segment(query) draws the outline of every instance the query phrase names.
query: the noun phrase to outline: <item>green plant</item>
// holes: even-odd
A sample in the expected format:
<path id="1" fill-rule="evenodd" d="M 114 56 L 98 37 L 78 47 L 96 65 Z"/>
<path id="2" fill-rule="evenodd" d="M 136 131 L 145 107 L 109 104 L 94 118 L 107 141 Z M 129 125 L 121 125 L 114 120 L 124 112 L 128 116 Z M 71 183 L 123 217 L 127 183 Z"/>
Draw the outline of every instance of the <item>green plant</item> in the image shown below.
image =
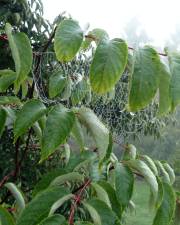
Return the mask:
<path id="1" fill-rule="evenodd" d="M 133 191 L 134 177 L 139 176 L 147 181 L 151 190 L 150 203 L 156 213 L 153 225 L 172 224 L 176 203 L 176 196 L 172 186 L 175 179 L 173 170 L 166 162 L 154 161 L 147 156 L 137 154 L 135 146 L 131 145 L 123 145 L 124 151 L 121 158 L 117 158 L 113 152 L 114 138 L 112 134 L 91 109 L 83 106 L 74 106 L 73 101 L 80 102 L 92 92 L 100 95 L 109 92 L 114 88 L 127 66 L 128 58 L 128 47 L 125 41 L 118 38 L 110 40 L 106 32 L 100 29 L 85 34 L 77 22 L 71 19 L 64 19 L 57 27 L 44 47 L 43 52 L 47 50 L 50 43 L 54 41 L 55 53 L 62 69 L 46 78 L 39 77 L 41 54 L 38 55 L 38 59 L 33 74 L 33 80 L 28 79 L 32 68 L 33 54 L 29 39 L 24 33 L 14 32 L 10 24 L 6 24 L 5 28 L 16 70 L 5 69 L 0 71 L 1 86 L 0 107 L 0 134 L 6 127 L 13 129 L 15 150 L 15 168 L 1 179 L 0 188 L 5 187 L 12 193 L 16 200 L 10 208 L 11 214 L 7 211 L 9 204 L 3 198 L 0 210 L 0 219 L 3 224 L 31 225 L 44 224 L 93 224 L 98 225 L 121 224 L 123 212 L 134 204 L 131 199 Z M 143 109 L 149 105 L 155 97 L 158 104 L 158 114 L 163 115 L 173 110 L 180 103 L 179 80 L 178 73 L 180 69 L 179 53 L 158 53 L 149 45 L 134 51 L 130 67 L 129 86 L 130 86 L 126 110 L 133 112 Z M 15 182 L 21 173 L 21 168 L 29 149 L 30 144 L 39 144 L 41 151 L 39 163 L 50 160 L 52 154 L 58 151 L 62 154 L 59 161 L 60 167 L 44 175 L 32 192 L 32 198 L 26 206 L 26 200 L 17 185 L 7 181 L 11 179 Z M 92 60 L 88 77 L 83 77 L 78 81 L 73 79 L 73 74 L 64 73 L 63 68 L 72 65 L 68 62 L 73 60 L 81 52 L 84 45 L 88 46 L 93 40 L 96 44 L 96 50 L 92 54 Z M 40 97 L 38 87 L 40 79 L 46 92 L 52 99 L 46 102 Z M 91 135 L 95 148 L 87 148 L 84 137 L 87 132 L 90 137 Z M 85 93 L 81 91 L 72 98 L 71 85 L 75 83 L 80 83 L 76 90 L 85 90 Z M 80 152 L 74 152 L 69 138 L 74 138 L 79 145 Z M 168 56 L 170 72 L 162 62 L 159 55 Z M 7 89 L 12 85 L 12 92 L 8 94 Z M 155 96 L 158 89 L 159 99 Z"/>

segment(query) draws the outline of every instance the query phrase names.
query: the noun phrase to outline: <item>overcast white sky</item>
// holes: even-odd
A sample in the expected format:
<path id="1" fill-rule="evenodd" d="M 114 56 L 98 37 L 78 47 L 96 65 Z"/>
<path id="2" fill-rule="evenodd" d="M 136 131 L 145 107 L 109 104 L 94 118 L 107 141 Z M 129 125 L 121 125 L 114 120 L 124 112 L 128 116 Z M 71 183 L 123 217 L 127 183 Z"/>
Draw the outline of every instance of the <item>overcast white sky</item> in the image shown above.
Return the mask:
<path id="1" fill-rule="evenodd" d="M 156 45 L 163 45 L 163 44 L 175 30 L 179 23 L 180 28 L 180 0 L 42 0 L 44 4 L 45 17 L 51 21 L 61 12 L 66 11 L 71 14 L 73 18 L 79 21 L 82 26 L 88 22 L 89 22 L 92 28 L 103 28 L 109 33 L 111 37 L 122 37 L 123 30 L 126 25 L 131 19 L 135 17 L 139 20 L 143 27 L 146 31 L 149 37 L 154 39 Z"/>

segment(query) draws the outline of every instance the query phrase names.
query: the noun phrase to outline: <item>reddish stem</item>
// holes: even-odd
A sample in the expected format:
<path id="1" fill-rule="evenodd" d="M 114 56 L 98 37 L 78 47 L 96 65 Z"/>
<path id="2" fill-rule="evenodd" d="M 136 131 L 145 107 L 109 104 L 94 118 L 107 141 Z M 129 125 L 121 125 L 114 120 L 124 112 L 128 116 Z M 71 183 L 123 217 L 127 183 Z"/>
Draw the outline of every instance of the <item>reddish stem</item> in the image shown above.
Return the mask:
<path id="1" fill-rule="evenodd" d="M 70 212 L 69 219 L 68 221 L 70 225 L 73 225 L 74 219 L 75 210 L 77 205 L 80 203 L 81 199 L 83 193 L 87 186 L 88 187 L 90 185 L 91 181 L 89 178 L 89 181 L 88 179 L 79 191 L 78 195 L 75 195 L 74 203 L 72 203 Z"/>

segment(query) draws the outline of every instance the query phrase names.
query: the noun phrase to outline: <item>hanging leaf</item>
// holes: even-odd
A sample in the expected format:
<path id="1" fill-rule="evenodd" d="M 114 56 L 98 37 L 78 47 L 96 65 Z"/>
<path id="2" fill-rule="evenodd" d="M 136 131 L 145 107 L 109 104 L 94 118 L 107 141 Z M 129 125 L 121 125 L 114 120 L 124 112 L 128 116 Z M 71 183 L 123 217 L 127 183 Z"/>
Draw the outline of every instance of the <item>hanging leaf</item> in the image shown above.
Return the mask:
<path id="1" fill-rule="evenodd" d="M 168 173 L 163 166 L 163 164 L 158 160 L 156 160 L 155 163 L 158 169 L 160 174 L 161 174 L 163 181 L 169 183 L 170 184 L 171 183 L 170 178 Z"/>
<path id="2" fill-rule="evenodd" d="M 132 168 L 136 170 L 143 176 L 146 181 L 150 186 L 151 191 L 153 199 L 152 198 L 152 203 L 154 206 L 157 201 L 158 195 L 158 183 L 156 179 L 156 177 L 148 166 L 143 161 L 136 159 L 138 160 L 132 160 L 128 161 L 128 165 Z"/>
<path id="3" fill-rule="evenodd" d="M 5 126 L 7 115 L 6 111 L 2 108 L 0 108 L 0 138 L 2 134 Z"/>
<path id="4" fill-rule="evenodd" d="M 0 207 L 0 224 L 3 225 L 15 225 L 14 219 L 13 218 L 9 212 L 4 208 L 1 206 Z"/>
<path id="5" fill-rule="evenodd" d="M 166 114 L 170 111 L 171 107 L 170 87 L 170 83 L 171 77 L 170 73 L 167 70 L 167 69 L 163 63 L 161 63 L 160 71 L 159 84 L 159 106 L 158 115 L 162 115 Z"/>
<path id="6" fill-rule="evenodd" d="M 110 202 L 112 207 L 112 209 L 116 214 L 119 219 L 121 219 L 122 211 L 121 205 L 120 204 L 117 198 L 115 189 L 107 182 L 105 181 L 101 181 L 97 183 L 107 192 L 107 193 L 109 197 Z"/>
<path id="7" fill-rule="evenodd" d="M 66 85 L 62 93 L 61 92 L 61 96 L 62 100 L 69 100 L 70 96 L 71 96 L 72 86 L 72 81 L 69 75 L 67 78 L 67 80 Z"/>
<path id="8" fill-rule="evenodd" d="M 62 92 L 66 84 L 67 80 L 67 79 L 62 72 L 63 71 L 58 71 L 56 72 L 50 76 L 49 83 L 49 94 L 50 98 L 54 98 L 55 97 Z"/>
<path id="9" fill-rule="evenodd" d="M 10 70 L 0 70 L 0 92 L 2 92 L 6 91 L 7 88 L 12 84 L 13 84 L 16 78 L 16 73 L 14 71 Z"/>
<path id="10" fill-rule="evenodd" d="M 55 202 L 52 206 L 49 213 L 49 216 L 53 215 L 64 203 L 65 202 L 70 199 L 74 198 L 75 196 L 73 194 L 69 194 L 65 196 Z"/>
<path id="11" fill-rule="evenodd" d="M 17 221 L 17 225 L 32 225 L 39 224 L 43 219 L 47 217 L 52 206 L 57 200 L 62 198 L 66 195 L 70 193 L 67 192 L 67 189 L 60 187 L 52 187 L 50 188 L 49 188 L 37 195 L 26 207 L 21 214 Z"/>
<path id="12" fill-rule="evenodd" d="M 83 32 L 79 25 L 76 21 L 69 19 L 65 19 L 67 20 L 63 20 L 58 26 L 56 31 L 54 43 L 54 47 L 57 59 L 60 61 L 65 62 L 70 61 L 73 59 L 80 48 L 81 44 L 83 40 Z"/>
<path id="13" fill-rule="evenodd" d="M 123 209 L 127 206 L 128 206 L 130 200 L 132 196 L 134 183 L 134 178 L 133 174 L 131 170 L 128 166 L 126 166 L 121 163 L 117 163 L 115 167 L 115 183 L 116 195 L 120 205 L 122 205 Z"/>
<path id="14" fill-rule="evenodd" d="M 168 53 L 168 57 L 169 61 L 170 70 L 172 77 L 171 76 L 170 90 L 170 94 L 172 102 L 172 110 L 174 110 L 176 106 L 180 103 L 180 78 L 179 74 L 180 68 L 180 54 L 178 53 Z"/>
<path id="15" fill-rule="evenodd" d="M 130 144 L 128 144 L 124 150 L 123 155 L 123 160 L 128 160 L 137 158 L 136 157 L 136 147 L 134 145 Z"/>
<path id="16" fill-rule="evenodd" d="M 16 80 L 15 82 L 18 87 L 24 80 L 25 80 L 28 75 L 30 71 L 32 66 L 32 62 L 33 56 L 31 47 L 30 42 L 28 38 L 24 33 L 20 33 L 12 34 L 12 29 L 11 25 L 7 23 L 5 28 L 12 54 L 15 63 L 16 75 Z"/>
<path id="17" fill-rule="evenodd" d="M 40 117 L 46 113 L 46 108 L 42 102 L 36 99 L 32 99 L 34 100 L 30 100 L 24 104 L 20 111 L 17 114 L 17 115 L 14 126 L 14 133 L 15 139 L 16 139 L 28 130 L 36 121 L 40 119 Z"/>
<path id="18" fill-rule="evenodd" d="M 163 199 L 161 204 L 157 211 L 156 215 L 153 222 L 153 225 L 169 225 L 171 224 L 175 209 L 176 202 L 175 195 L 175 194 L 171 186 L 167 183 L 163 183 Z"/>
<path id="19" fill-rule="evenodd" d="M 145 155 L 144 156 L 143 154 L 142 159 L 148 166 L 154 174 L 156 176 L 158 176 L 158 171 L 156 166 L 154 162 L 149 156 Z"/>
<path id="20" fill-rule="evenodd" d="M 134 63 L 134 68 L 132 74 L 130 85 L 129 104 L 129 110 L 133 112 L 133 111 L 137 111 L 147 106 L 155 95 L 159 84 L 160 70 L 160 59 L 158 53 L 152 48 L 148 46 L 144 46 L 146 47 L 139 49 L 135 52 Z"/>
<path id="21" fill-rule="evenodd" d="M 111 208 L 111 205 L 109 197 L 105 189 L 102 188 L 104 187 L 102 187 L 97 183 L 91 183 L 91 185 L 94 189 L 96 193 L 98 199 L 104 202 Z"/>
<path id="22" fill-rule="evenodd" d="M 163 166 L 164 168 L 167 172 L 169 176 L 170 182 L 172 185 L 175 181 L 175 175 L 174 171 L 171 166 L 167 163 L 163 163 Z"/>
<path id="23" fill-rule="evenodd" d="M 6 183 L 5 186 L 12 194 L 13 196 L 16 200 L 16 201 L 18 208 L 18 212 L 20 213 L 24 210 L 25 206 L 25 201 L 23 196 L 21 192 L 16 186 L 15 184 L 11 183 Z"/>
<path id="24" fill-rule="evenodd" d="M 125 68 L 127 61 L 128 50 L 127 45 L 123 40 L 119 39 L 112 39 L 114 40 L 105 41 L 101 42 L 98 46 L 95 53 L 90 69 L 90 80 L 91 86 L 93 91 L 99 94 L 102 94 L 112 90 L 115 85 L 120 78 L 125 69 Z"/>
<path id="25" fill-rule="evenodd" d="M 94 139 L 96 143 L 98 150 L 99 154 L 99 158 L 102 159 L 104 158 L 106 154 L 106 150 L 108 149 L 109 139 L 109 132 L 107 128 L 104 125 L 98 118 L 94 113 L 93 111 L 87 108 L 83 107 L 78 110 L 78 115 L 77 115 L 80 121 L 88 130 Z"/>
<path id="26" fill-rule="evenodd" d="M 48 117 L 46 122 L 46 126 L 43 133 L 42 142 L 42 146 L 41 161 L 45 160 L 45 159 L 55 151 L 59 145 L 63 143 L 70 133 L 74 124 L 75 118 L 75 116 L 73 112 L 61 105 L 57 105 L 52 108 L 53 109 L 49 112 Z"/>
<path id="27" fill-rule="evenodd" d="M 117 218 L 113 211 L 102 201 L 98 199 L 92 199 L 85 202 L 83 202 L 83 204 L 88 211 L 89 211 L 90 215 L 92 218 L 95 225 L 115 225 L 118 219 Z"/>
<path id="28" fill-rule="evenodd" d="M 66 218 L 65 220 L 64 216 L 57 214 L 58 215 L 53 215 L 45 219 L 38 224 L 40 225 L 67 225 Z"/>

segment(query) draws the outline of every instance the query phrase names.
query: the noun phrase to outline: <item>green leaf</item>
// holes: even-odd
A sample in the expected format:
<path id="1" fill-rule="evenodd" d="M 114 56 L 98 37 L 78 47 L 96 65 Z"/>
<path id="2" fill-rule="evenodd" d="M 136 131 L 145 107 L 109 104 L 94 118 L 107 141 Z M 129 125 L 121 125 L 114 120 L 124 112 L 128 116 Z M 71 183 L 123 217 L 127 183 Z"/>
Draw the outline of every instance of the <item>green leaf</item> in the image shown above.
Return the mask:
<path id="1" fill-rule="evenodd" d="M 91 185 L 94 189 L 96 193 L 97 198 L 102 201 L 105 202 L 111 209 L 111 205 L 109 197 L 105 189 L 102 188 L 104 187 L 102 187 L 97 183 L 91 183 Z"/>
<path id="2" fill-rule="evenodd" d="M 90 69 L 90 80 L 91 86 L 93 91 L 99 94 L 102 94 L 112 90 L 115 85 L 120 78 L 125 69 L 125 68 L 127 61 L 128 50 L 127 45 L 123 40 L 119 39 L 114 39 L 112 40 L 106 41 L 102 41 L 98 46 L 95 53 Z"/>
<path id="3" fill-rule="evenodd" d="M 128 166 L 124 165 L 121 163 L 117 163 L 115 167 L 115 183 L 116 195 L 119 202 L 122 206 L 124 208 L 128 205 L 130 200 L 132 196 L 134 183 L 134 178 L 133 174 L 131 170 Z"/>
<path id="4" fill-rule="evenodd" d="M 15 139 L 16 139 L 28 130 L 36 121 L 40 119 L 40 117 L 46 113 L 46 108 L 43 103 L 36 99 L 32 99 L 34 100 L 30 100 L 24 104 L 20 111 L 17 114 L 17 115 L 14 126 L 14 133 Z"/>
<path id="5" fill-rule="evenodd" d="M 50 76 L 49 83 L 49 94 L 50 98 L 54 98 L 55 97 L 62 92 L 66 84 L 67 80 L 67 79 L 62 72 L 63 71 L 58 71 L 56 72 Z"/>
<path id="6" fill-rule="evenodd" d="M 129 143 L 125 149 L 124 148 L 123 156 L 123 160 L 128 160 L 137 158 L 136 157 L 136 147 L 134 145 L 130 144 Z"/>
<path id="7" fill-rule="evenodd" d="M 121 205 L 120 204 L 117 198 L 115 189 L 107 182 L 105 181 L 101 181 L 97 183 L 108 193 L 106 194 L 108 194 L 112 209 L 116 214 L 117 215 L 119 219 L 121 219 L 122 211 Z"/>
<path id="8" fill-rule="evenodd" d="M 139 49 L 135 52 L 134 63 L 134 68 L 132 74 L 130 85 L 129 104 L 129 110 L 132 111 L 137 111 L 147 106 L 155 95 L 158 87 L 159 86 L 160 68 L 160 59 L 158 53 L 152 48 L 148 46 L 144 46 L 146 47 Z"/>
<path id="9" fill-rule="evenodd" d="M 56 31 L 54 43 L 54 47 L 57 59 L 60 61 L 65 62 L 70 61 L 73 59 L 80 48 L 81 44 L 83 40 L 83 32 L 78 23 L 78 22 L 75 21 L 70 19 L 66 19 L 68 20 L 63 20 L 58 26 Z"/>
<path id="10" fill-rule="evenodd" d="M 82 203 L 89 212 L 92 218 L 95 225 L 115 225 L 117 220 L 117 218 L 113 211 L 102 201 L 98 199 L 92 199 Z"/>
<path id="11" fill-rule="evenodd" d="M 158 194 L 158 183 L 156 177 L 148 166 L 147 164 L 142 161 L 137 159 L 138 160 L 134 160 L 128 161 L 128 165 L 139 172 L 143 176 L 146 181 L 150 186 L 151 191 L 153 199 L 152 200 L 152 204 L 155 204 L 157 202 Z"/>
<path id="12" fill-rule="evenodd" d="M 159 106 L 158 115 L 162 115 L 166 114 L 170 111 L 171 107 L 170 89 L 170 84 L 171 76 L 167 69 L 163 63 L 161 63 L 159 82 Z"/>
<path id="13" fill-rule="evenodd" d="M 66 222 L 66 218 L 65 220 L 64 216 L 60 215 L 56 214 L 58 215 L 53 215 L 45 219 L 38 224 L 41 225 L 63 225 L 67 224 Z"/>
<path id="14" fill-rule="evenodd" d="M 2 92 L 6 91 L 7 88 L 12 84 L 13 84 L 16 78 L 16 73 L 14 71 L 10 70 L 0 70 L 0 92 Z"/>
<path id="15" fill-rule="evenodd" d="M 15 82 L 18 87 L 26 78 L 31 70 L 33 56 L 31 47 L 30 42 L 27 36 L 23 33 L 17 33 L 13 35 L 12 33 L 12 29 L 11 25 L 7 23 L 5 28 L 12 54 L 13 59 L 14 59 L 16 71 L 16 80 Z"/>
<path id="16" fill-rule="evenodd" d="M 176 202 L 176 207 L 174 219 L 172 225 L 180 225 L 180 212 L 179 214 L 180 210 L 180 204 Z"/>
<path id="17" fill-rule="evenodd" d="M 13 218 L 9 212 L 4 208 L 1 206 L 0 207 L 0 224 L 3 225 L 15 225 L 14 219 Z"/>
<path id="18" fill-rule="evenodd" d="M 83 107 L 78 110 L 78 115 L 77 115 L 81 123 L 85 126 L 92 136 L 96 143 L 98 150 L 99 154 L 99 158 L 102 160 L 106 155 L 106 150 L 108 149 L 109 141 L 109 132 L 107 128 L 104 125 L 98 118 L 94 113 L 93 111 L 87 108 Z"/>
<path id="19" fill-rule="evenodd" d="M 62 198 L 66 195 L 70 193 L 67 192 L 67 189 L 60 187 L 51 187 L 40 193 L 28 204 L 21 214 L 17 221 L 17 225 L 35 225 L 39 223 L 45 218 L 47 217 L 52 206 L 57 200 L 58 199 Z"/>
<path id="20" fill-rule="evenodd" d="M 46 122 L 46 126 L 43 133 L 42 142 L 42 146 L 41 161 L 45 160 L 45 159 L 55 151 L 59 145 L 63 143 L 70 133 L 74 124 L 75 118 L 75 116 L 73 112 L 61 105 L 57 105 L 52 108 L 53 109 L 49 112 L 48 117 Z"/>
<path id="21" fill-rule="evenodd" d="M 12 194 L 13 196 L 16 200 L 16 201 L 18 208 L 18 212 L 20 213 L 24 210 L 25 206 L 25 201 L 23 196 L 21 192 L 16 186 L 15 184 L 11 183 L 6 183 L 5 186 Z"/>
<path id="22" fill-rule="evenodd" d="M 145 155 L 144 156 L 143 154 L 142 159 L 148 166 L 154 174 L 156 176 L 158 176 L 158 171 L 156 166 L 154 162 L 149 156 Z"/>
<path id="23" fill-rule="evenodd" d="M 71 96 L 71 100 L 73 105 L 75 105 L 81 102 L 85 97 L 88 91 L 88 87 L 87 82 L 84 77 L 74 88 L 72 91 Z"/>
<path id="24" fill-rule="evenodd" d="M 72 81 L 69 75 L 67 78 L 67 80 L 66 85 L 63 92 L 62 92 L 61 96 L 62 100 L 69 100 L 70 96 L 71 96 L 72 86 Z"/>
<path id="25" fill-rule="evenodd" d="M 163 166 L 166 171 L 168 174 L 170 179 L 170 183 L 173 184 L 175 181 L 175 175 L 174 171 L 171 166 L 167 163 L 163 163 Z"/>
<path id="26" fill-rule="evenodd" d="M 171 183 L 170 178 L 168 173 L 163 166 L 163 164 L 158 160 L 156 160 L 155 163 L 159 171 L 162 176 L 163 181 L 169 183 L 170 184 Z"/>
<path id="27" fill-rule="evenodd" d="M 57 177 L 51 182 L 50 186 L 59 186 L 63 184 L 68 181 L 69 182 L 75 182 L 73 181 L 83 182 L 84 180 L 84 175 L 79 174 L 81 173 L 76 172 L 72 172 L 70 173 L 64 174 Z"/>
<path id="28" fill-rule="evenodd" d="M 172 102 L 172 110 L 174 110 L 176 106 L 180 103 L 180 78 L 179 74 L 180 68 L 180 54 L 178 53 L 168 53 L 168 57 L 169 61 L 170 70 L 172 77 L 171 76 L 170 90 L 170 94 Z"/>
<path id="29" fill-rule="evenodd" d="M 82 44 L 82 49 L 84 50 L 88 49 L 92 41 L 95 41 L 97 45 L 103 40 L 108 40 L 109 38 L 109 36 L 105 30 L 98 28 L 96 28 L 91 31 L 89 31 L 86 38 Z"/>
<path id="30" fill-rule="evenodd" d="M 175 194 L 172 187 L 167 183 L 163 183 L 163 193 L 164 193 L 162 202 L 160 206 L 157 211 L 156 215 L 153 222 L 153 225 L 169 225 L 171 224 L 175 209 L 176 202 L 175 195 Z"/>
<path id="31" fill-rule="evenodd" d="M 49 213 L 49 216 L 54 214 L 58 208 L 60 208 L 64 203 L 65 202 L 68 200 L 74 198 L 72 197 L 76 197 L 72 194 L 67 194 L 69 195 L 66 195 L 55 202 L 52 206 Z"/>
<path id="32" fill-rule="evenodd" d="M 6 105 L 15 104 L 20 105 L 21 103 L 19 98 L 15 96 L 0 96 L 0 105 Z"/>
<path id="33" fill-rule="evenodd" d="M 60 168 L 56 169 L 55 169 L 43 175 L 39 182 L 35 185 L 33 192 L 33 196 L 34 196 L 38 193 L 46 189 L 55 178 L 59 176 L 67 173 L 68 172 L 64 169 Z"/>
<path id="34" fill-rule="evenodd" d="M 6 123 L 7 114 L 5 110 L 2 108 L 0 108 L 0 138 L 2 134 Z"/>
<path id="35" fill-rule="evenodd" d="M 85 146 L 84 140 L 84 136 L 82 128 L 77 118 L 75 118 L 74 127 L 73 125 L 72 132 L 72 136 L 75 138 L 81 149 L 82 151 L 84 148 L 84 144 Z"/>

